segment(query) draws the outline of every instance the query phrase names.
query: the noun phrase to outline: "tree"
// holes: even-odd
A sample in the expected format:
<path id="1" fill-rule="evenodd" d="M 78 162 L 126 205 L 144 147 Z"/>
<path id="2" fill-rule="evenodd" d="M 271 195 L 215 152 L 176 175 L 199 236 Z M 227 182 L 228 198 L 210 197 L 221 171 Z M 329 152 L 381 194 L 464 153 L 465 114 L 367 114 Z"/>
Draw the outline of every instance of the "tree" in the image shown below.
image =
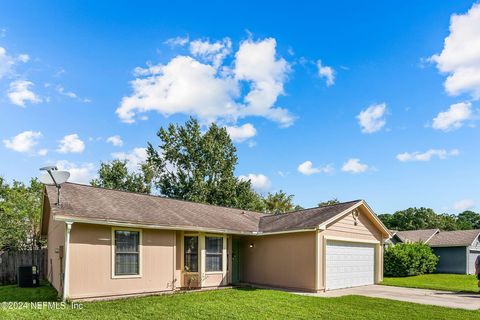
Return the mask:
<path id="1" fill-rule="evenodd" d="M 127 161 L 115 160 L 109 162 L 102 162 L 98 171 L 99 178 L 93 180 L 89 183 L 93 186 L 132 192 L 145 193 L 149 194 L 151 190 L 151 186 L 148 168 L 147 166 L 142 166 L 142 171 L 138 173 L 132 172 L 134 173 L 129 172 L 127 166 Z"/>
<path id="2" fill-rule="evenodd" d="M 264 200 L 266 212 L 277 214 L 286 213 L 294 210 L 295 206 L 293 203 L 293 199 L 294 195 L 288 195 L 281 190 L 275 193 L 269 193 Z"/>
<path id="3" fill-rule="evenodd" d="M 341 202 L 336 198 L 332 198 L 332 199 L 318 203 L 318 207 L 328 206 L 338 204 Z"/>
<path id="4" fill-rule="evenodd" d="M 392 216 L 380 215 L 379 217 L 387 228 L 395 230 L 410 230 L 427 229 L 438 228 L 440 224 L 439 219 L 437 215 L 433 210 L 429 208 L 409 208 L 408 209 L 395 212 Z"/>
<path id="5" fill-rule="evenodd" d="M 170 124 L 167 129 L 162 128 L 156 133 L 161 142 L 155 148 L 152 143 L 148 143 L 147 152 L 147 165 L 151 173 L 155 187 L 164 195 L 168 197 L 203 203 L 233 207 L 250 210 L 262 210 L 262 202 L 260 196 L 252 190 L 250 181 L 241 181 L 233 174 L 238 161 L 235 148 L 226 129 L 213 123 L 209 126 L 207 131 L 203 133 L 197 120 L 190 118 L 183 126 Z"/>
<path id="6" fill-rule="evenodd" d="M 0 183 L 0 249 L 5 250 L 24 250 L 28 249 L 32 250 L 32 264 L 33 262 L 33 250 L 41 245 L 39 238 L 42 200 L 43 194 L 43 185 L 35 179 L 31 179 L 28 186 L 23 183 L 18 181 L 13 181 L 12 186 L 7 186 L 2 179 Z"/>
<path id="7" fill-rule="evenodd" d="M 467 210 L 459 214 L 458 213 L 457 222 L 457 228 L 461 230 L 476 229 L 480 229 L 480 214 L 472 211 Z"/>

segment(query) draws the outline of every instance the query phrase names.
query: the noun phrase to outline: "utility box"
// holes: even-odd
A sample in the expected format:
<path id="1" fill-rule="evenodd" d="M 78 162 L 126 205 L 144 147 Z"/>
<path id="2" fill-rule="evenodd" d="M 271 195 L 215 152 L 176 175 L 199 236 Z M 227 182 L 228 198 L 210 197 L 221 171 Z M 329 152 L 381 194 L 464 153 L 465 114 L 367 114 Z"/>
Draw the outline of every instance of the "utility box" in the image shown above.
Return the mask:
<path id="1" fill-rule="evenodd" d="M 20 266 L 18 269 L 18 286 L 21 287 L 38 287 L 39 285 L 39 276 L 38 267 L 34 265 L 31 265 L 27 266 Z"/>

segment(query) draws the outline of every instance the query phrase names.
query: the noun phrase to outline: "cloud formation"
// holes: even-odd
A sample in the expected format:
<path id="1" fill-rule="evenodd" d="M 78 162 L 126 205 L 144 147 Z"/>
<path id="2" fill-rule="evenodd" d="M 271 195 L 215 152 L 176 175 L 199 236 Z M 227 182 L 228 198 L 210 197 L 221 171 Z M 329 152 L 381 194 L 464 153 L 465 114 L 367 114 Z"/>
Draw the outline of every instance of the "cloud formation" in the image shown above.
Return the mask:
<path id="1" fill-rule="evenodd" d="M 255 127 L 251 124 L 250 123 L 246 123 L 246 124 L 239 126 L 227 126 L 226 129 L 231 138 L 234 142 L 242 142 L 255 136 L 256 135 L 256 131 Z"/>
<path id="2" fill-rule="evenodd" d="M 64 137 L 60 142 L 58 147 L 57 152 L 62 153 L 80 153 L 84 151 L 85 147 L 85 146 L 84 142 L 80 139 L 78 134 L 71 134 L 64 136 Z"/>
<path id="3" fill-rule="evenodd" d="M 322 64 L 321 60 L 318 60 L 317 62 L 318 74 L 320 78 L 325 78 L 326 84 L 328 87 L 334 85 L 335 81 L 335 71 L 332 67 L 323 65 Z"/>
<path id="4" fill-rule="evenodd" d="M 293 124 L 294 118 L 286 109 L 276 106 L 277 98 L 284 94 L 284 86 L 290 67 L 286 60 L 277 56 L 275 39 L 269 38 L 257 41 L 249 39 L 241 42 L 233 58 L 233 68 L 223 62 L 226 56 L 231 56 L 231 41 L 227 38 L 218 42 L 212 42 L 196 40 L 190 42 L 190 55 L 178 55 L 165 64 L 152 65 L 146 68 L 136 68 L 135 73 L 136 77 L 131 83 L 133 94 L 123 97 L 116 113 L 123 122 L 134 123 L 138 114 L 155 111 L 167 116 L 178 113 L 196 116 L 207 123 L 220 120 L 226 123 L 235 123 L 238 119 L 250 116 L 264 117 L 274 121 L 285 127 Z"/>
<path id="5" fill-rule="evenodd" d="M 430 161 L 433 157 L 437 157 L 443 161 L 449 157 L 458 156 L 460 152 L 458 149 L 453 149 L 449 151 L 445 149 L 430 149 L 424 152 L 406 152 L 399 154 L 395 157 L 401 162 L 422 161 Z"/>
<path id="6" fill-rule="evenodd" d="M 361 111 L 357 117 L 362 133 L 366 133 L 368 134 L 376 132 L 380 130 L 385 126 L 386 122 L 385 116 L 386 110 L 386 103 L 378 104 L 371 105 L 366 109 Z"/>
<path id="7" fill-rule="evenodd" d="M 433 120 L 432 125 L 434 129 L 445 131 L 450 131 L 462 127 L 465 121 L 472 119 L 473 115 L 472 108 L 472 104 L 469 102 L 462 102 L 451 105 L 447 111 L 440 112 Z"/>
<path id="8" fill-rule="evenodd" d="M 128 170 L 131 171 L 137 171 L 140 169 L 140 165 L 146 161 L 147 157 L 147 152 L 145 148 L 138 147 L 133 149 L 129 152 L 122 152 L 112 153 L 112 157 L 119 160 L 126 161 Z"/>
<path id="9" fill-rule="evenodd" d="M 356 158 L 352 158 L 352 159 L 347 160 L 343 165 L 341 170 L 345 172 L 356 174 L 365 172 L 369 169 L 369 165 L 360 162 L 360 159 Z"/>
<path id="10" fill-rule="evenodd" d="M 34 146 L 38 144 L 38 140 L 42 137 L 42 133 L 34 131 L 25 131 L 9 139 L 4 139 L 3 142 L 6 148 L 10 149 L 14 151 L 23 153 L 33 151 Z"/>
<path id="11" fill-rule="evenodd" d="M 11 82 L 9 86 L 8 97 L 12 103 L 16 105 L 21 107 L 25 107 L 26 101 L 34 104 L 42 101 L 42 99 L 30 89 L 34 85 L 33 82 L 25 80 L 17 80 L 12 82 Z"/>
<path id="12" fill-rule="evenodd" d="M 246 175 L 242 175 L 238 177 L 241 180 L 246 181 L 250 180 L 252 186 L 256 191 L 260 192 L 264 192 L 269 190 L 271 186 L 271 183 L 268 177 L 262 174 L 254 174 L 253 173 Z"/>
<path id="13" fill-rule="evenodd" d="M 444 83 L 445 91 L 451 95 L 457 95 L 463 93 L 467 93 L 471 95 L 473 99 L 480 99 L 480 4 L 476 3 L 464 14 L 455 14 L 451 16 L 450 23 L 450 33 L 444 41 L 444 46 L 442 52 L 431 57 L 430 60 L 435 62 L 439 71 L 448 75 Z"/>
<path id="14" fill-rule="evenodd" d="M 302 163 L 297 167 L 298 171 L 304 175 L 308 176 L 313 174 L 322 173 L 330 173 L 334 170 L 333 166 L 329 165 L 328 165 L 321 167 L 313 167 L 313 163 L 310 161 L 306 161 Z"/>

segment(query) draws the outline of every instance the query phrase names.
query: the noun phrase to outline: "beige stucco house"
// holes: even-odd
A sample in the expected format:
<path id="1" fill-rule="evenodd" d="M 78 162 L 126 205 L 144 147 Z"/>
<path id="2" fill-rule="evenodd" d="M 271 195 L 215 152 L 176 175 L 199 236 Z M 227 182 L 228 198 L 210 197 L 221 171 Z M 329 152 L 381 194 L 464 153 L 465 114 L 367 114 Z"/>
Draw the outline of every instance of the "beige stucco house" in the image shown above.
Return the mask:
<path id="1" fill-rule="evenodd" d="M 185 288 L 216 287 L 239 283 L 244 283 L 296 289 L 314 292 L 377 283 L 383 279 L 383 243 L 389 236 L 389 232 L 363 200 L 352 201 L 330 206 L 309 209 L 278 215 L 271 215 L 248 211 L 99 188 L 71 183 L 62 184 L 59 206 L 55 205 L 57 195 L 55 187 L 46 187 L 43 208 L 42 233 L 48 240 L 48 279 L 63 298 L 74 299 L 102 298 L 166 292 Z"/>

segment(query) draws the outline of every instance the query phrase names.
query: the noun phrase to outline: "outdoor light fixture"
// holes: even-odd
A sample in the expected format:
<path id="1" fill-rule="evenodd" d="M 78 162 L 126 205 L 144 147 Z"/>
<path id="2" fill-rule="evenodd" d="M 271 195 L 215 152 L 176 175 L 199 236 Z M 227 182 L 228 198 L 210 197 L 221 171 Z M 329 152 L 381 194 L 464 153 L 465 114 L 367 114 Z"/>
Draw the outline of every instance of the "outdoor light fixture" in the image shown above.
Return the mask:
<path id="1" fill-rule="evenodd" d="M 249 245 L 250 248 L 253 248 L 254 246 L 253 242 L 252 244 L 251 242 Z"/>
<path id="2" fill-rule="evenodd" d="M 352 216 L 354 220 L 354 225 L 356 226 L 358 225 L 358 221 L 359 213 L 357 209 L 354 209 L 352 212 Z"/>

